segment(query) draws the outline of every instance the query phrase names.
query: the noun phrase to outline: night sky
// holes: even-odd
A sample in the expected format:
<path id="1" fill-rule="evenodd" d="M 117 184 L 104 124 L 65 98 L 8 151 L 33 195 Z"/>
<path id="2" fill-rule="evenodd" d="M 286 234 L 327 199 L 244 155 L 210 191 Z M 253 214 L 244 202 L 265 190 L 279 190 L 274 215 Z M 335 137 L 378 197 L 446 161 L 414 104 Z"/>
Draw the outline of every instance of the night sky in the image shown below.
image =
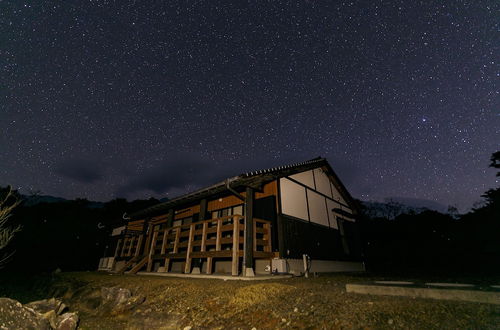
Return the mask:
<path id="1" fill-rule="evenodd" d="M 445 1 L 220 1 L 0 1 L 0 185 L 10 184 L 26 193 L 35 192 L 68 198 L 82 197 L 103 201 L 118 197 L 134 198 L 171 197 L 245 171 L 304 161 L 319 156 L 325 156 L 355 198 L 378 201 L 388 197 L 404 197 L 469 208 L 487 188 L 496 186 L 494 171 L 488 168 L 490 154 L 500 149 L 500 36 L 500 4 L 497 0 Z"/>

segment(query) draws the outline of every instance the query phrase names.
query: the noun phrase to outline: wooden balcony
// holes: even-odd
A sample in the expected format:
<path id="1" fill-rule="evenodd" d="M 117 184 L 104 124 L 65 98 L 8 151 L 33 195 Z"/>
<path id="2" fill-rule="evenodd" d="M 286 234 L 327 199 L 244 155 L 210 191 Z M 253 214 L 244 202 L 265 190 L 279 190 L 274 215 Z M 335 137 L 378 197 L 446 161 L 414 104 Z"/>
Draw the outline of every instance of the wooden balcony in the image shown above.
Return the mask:
<path id="1" fill-rule="evenodd" d="M 232 275 L 238 275 L 240 257 L 244 255 L 244 217 L 239 215 L 219 218 L 163 229 L 150 223 L 147 234 L 130 235 L 121 239 L 118 243 L 115 253 L 115 258 L 128 260 L 125 268 L 132 267 L 130 273 L 135 273 L 143 268 L 150 273 L 155 263 L 159 261 L 161 269 L 168 273 L 172 261 L 184 261 L 184 273 L 190 273 L 193 259 L 206 259 L 206 273 L 211 275 L 214 261 L 219 258 L 231 259 L 231 269 Z M 253 259 L 265 259 L 274 257 L 271 247 L 271 224 L 269 221 L 253 218 Z"/>

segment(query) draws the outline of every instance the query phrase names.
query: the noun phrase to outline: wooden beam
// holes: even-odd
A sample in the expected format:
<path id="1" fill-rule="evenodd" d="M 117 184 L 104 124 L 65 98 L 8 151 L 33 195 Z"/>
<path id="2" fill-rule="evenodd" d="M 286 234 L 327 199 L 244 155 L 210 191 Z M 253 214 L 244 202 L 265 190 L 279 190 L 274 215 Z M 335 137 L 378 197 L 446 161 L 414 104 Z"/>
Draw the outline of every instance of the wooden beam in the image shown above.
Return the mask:
<path id="1" fill-rule="evenodd" d="M 133 274 L 135 274 L 148 262 L 149 258 L 150 257 L 146 256 L 133 267 L 128 273 Z"/>
<path id="2" fill-rule="evenodd" d="M 213 258 L 211 257 L 207 257 L 207 261 L 206 274 L 212 274 Z"/>
<path id="3" fill-rule="evenodd" d="M 203 225 L 202 235 L 201 248 L 200 248 L 202 252 L 206 251 L 206 239 L 208 223 L 206 222 L 204 222 Z"/>
<path id="4" fill-rule="evenodd" d="M 167 228 L 165 228 L 164 231 L 162 241 L 161 254 L 165 254 L 166 249 L 167 245 L 168 237 L 168 232 L 171 230 Z"/>
<path id="5" fill-rule="evenodd" d="M 174 214 L 174 210 L 172 207 L 168 212 L 167 217 L 166 228 L 171 228 L 173 226 Z"/>
<path id="6" fill-rule="evenodd" d="M 271 224 L 266 222 L 265 224 L 264 222 L 264 227 L 266 231 L 266 234 L 263 236 L 267 239 L 268 243 L 267 246 L 264 247 L 264 251 L 267 252 L 272 252 L 272 241 L 271 228 Z"/>
<path id="7" fill-rule="evenodd" d="M 178 253 L 179 242 L 180 236 L 180 227 L 177 227 L 176 230 L 175 238 L 174 242 L 173 253 Z"/>
<path id="8" fill-rule="evenodd" d="M 117 244 L 115 250 L 114 257 L 116 258 L 120 255 L 118 255 L 120 247 L 121 242 L 122 244 L 122 239 L 118 239 Z"/>
<path id="9" fill-rule="evenodd" d="M 169 272 L 170 260 L 170 258 L 165 258 L 164 271 L 165 272 Z"/>
<path id="10" fill-rule="evenodd" d="M 233 232 L 232 261 L 232 273 L 233 277 L 238 275 L 239 257 L 239 217 L 237 216 L 233 216 Z"/>
<path id="11" fill-rule="evenodd" d="M 151 243 L 148 256 L 147 272 L 151 272 L 152 268 L 152 256 L 154 253 L 158 232 L 156 229 L 153 233 L 151 241 Z"/>
<path id="12" fill-rule="evenodd" d="M 135 236 L 132 236 L 130 239 L 130 243 L 128 247 L 128 250 L 126 255 L 129 256 L 133 255 L 132 254 L 132 250 L 133 244 L 135 240 Z"/>
<path id="13" fill-rule="evenodd" d="M 246 188 L 245 213 L 245 224 L 244 233 L 245 237 L 244 248 L 244 259 L 245 261 L 243 267 L 248 268 L 253 268 L 253 262 L 254 240 L 254 221 L 253 216 L 254 194 L 254 190 L 250 187 Z"/>
<path id="14" fill-rule="evenodd" d="M 123 267 L 116 272 L 119 274 L 123 274 L 125 271 L 127 269 L 135 262 L 140 258 L 138 257 L 139 256 L 131 258 L 129 261 L 127 261 Z"/>
<path id="15" fill-rule="evenodd" d="M 203 221 L 207 219 L 208 202 L 206 198 L 200 201 L 200 204 L 199 219 L 197 220 L 202 221 Z"/>
<path id="16" fill-rule="evenodd" d="M 152 224 L 148 224 L 147 228 L 147 232 L 143 233 L 145 234 L 147 238 L 145 242 L 144 250 L 144 254 L 147 255 L 149 254 L 149 251 L 153 229 L 153 225 Z"/>
<path id="17" fill-rule="evenodd" d="M 121 251 L 120 256 L 124 257 L 125 255 L 125 250 L 126 244 L 128 240 L 127 236 L 126 238 L 125 236 L 123 240 L 123 245 Z"/>
<path id="18" fill-rule="evenodd" d="M 217 223 L 216 241 L 216 251 L 220 251 L 221 249 L 221 238 L 222 230 L 221 232 L 222 226 L 222 220 L 218 218 Z"/>
<path id="19" fill-rule="evenodd" d="M 135 256 L 139 256 L 140 252 L 143 239 L 144 235 L 142 234 L 141 234 L 138 239 L 138 242 L 136 248 L 134 256 L 135 254 Z"/>
<path id="20" fill-rule="evenodd" d="M 190 227 L 188 243 L 186 258 L 185 268 L 184 273 L 188 274 L 191 270 L 191 265 L 192 257 L 190 256 L 192 248 L 192 244 L 194 236 L 194 232 L 195 224 L 191 224 Z"/>

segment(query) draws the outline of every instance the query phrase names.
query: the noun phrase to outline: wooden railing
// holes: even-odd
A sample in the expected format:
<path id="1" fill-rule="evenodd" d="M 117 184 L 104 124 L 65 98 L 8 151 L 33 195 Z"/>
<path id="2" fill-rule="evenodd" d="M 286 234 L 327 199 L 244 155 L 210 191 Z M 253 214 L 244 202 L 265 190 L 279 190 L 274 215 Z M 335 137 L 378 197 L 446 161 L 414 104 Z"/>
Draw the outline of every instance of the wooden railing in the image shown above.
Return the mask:
<path id="1" fill-rule="evenodd" d="M 159 226 L 151 227 L 148 233 L 143 251 L 144 258 L 148 258 L 144 263 L 148 272 L 152 271 L 153 263 L 159 260 L 165 272 L 168 272 L 172 260 L 179 260 L 184 261 L 184 273 L 190 273 L 193 258 L 207 259 L 206 273 L 211 275 L 212 271 L 214 258 L 231 258 L 232 264 L 232 275 L 238 275 L 239 258 L 243 256 L 244 232 L 244 216 L 234 215 L 163 229 Z M 269 221 L 253 218 L 253 259 L 266 258 L 271 258 L 273 255 L 271 247 L 271 225 Z M 118 244 L 115 255 L 124 259 L 128 259 L 141 255 L 142 243 L 145 235 L 125 237 Z"/>

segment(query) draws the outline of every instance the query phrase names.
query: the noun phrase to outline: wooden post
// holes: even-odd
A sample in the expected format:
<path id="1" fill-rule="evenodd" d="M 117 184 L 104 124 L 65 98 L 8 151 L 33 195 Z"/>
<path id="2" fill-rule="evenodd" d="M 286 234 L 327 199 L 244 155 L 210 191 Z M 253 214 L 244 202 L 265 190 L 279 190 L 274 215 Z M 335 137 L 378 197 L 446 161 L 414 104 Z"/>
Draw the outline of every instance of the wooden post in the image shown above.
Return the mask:
<path id="1" fill-rule="evenodd" d="M 212 270 L 213 258 L 211 257 L 207 257 L 207 263 L 206 274 L 212 274 Z"/>
<path id="2" fill-rule="evenodd" d="M 117 258 L 118 256 L 118 255 L 120 248 L 120 244 L 122 243 L 122 239 L 118 239 L 117 244 L 115 250 L 114 257 Z"/>
<path id="3" fill-rule="evenodd" d="M 271 230 L 271 226 L 270 223 L 266 222 L 264 225 L 264 229 L 266 230 L 266 234 L 265 236 L 268 241 L 267 244 L 267 246 L 264 246 L 264 251 L 267 252 L 271 252 L 272 250 Z"/>
<path id="4" fill-rule="evenodd" d="M 200 202 L 200 206 L 199 219 L 197 220 L 202 221 L 203 221 L 207 219 L 207 213 L 208 203 L 207 199 L 202 199 Z"/>
<path id="5" fill-rule="evenodd" d="M 174 253 L 178 253 L 178 248 L 180 236 L 180 228 L 179 226 L 176 230 L 176 234 L 174 243 L 173 252 Z"/>
<path id="6" fill-rule="evenodd" d="M 257 224 L 255 220 L 253 222 L 253 251 L 256 251 L 257 249 Z"/>
<path id="7" fill-rule="evenodd" d="M 144 235 L 147 235 L 146 238 L 144 249 L 144 255 L 148 255 L 150 246 L 153 228 L 153 226 L 152 224 L 148 224 L 147 226 L 147 230 L 144 230 Z M 146 227 L 146 222 L 145 225 Z"/>
<path id="8" fill-rule="evenodd" d="M 171 228 L 173 226 L 174 214 L 174 210 L 173 208 L 168 211 L 166 226 L 166 228 Z"/>
<path id="9" fill-rule="evenodd" d="M 206 250 L 206 233 L 208 225 L 208 222 L 204 222 L 203 225 L 202 234 L 201 251 L 201 252 L 205 252 Z"/>
<path id="10" fill-rule="evenodd" d="M 222 231 L 221 233 L 222 227 L 222 220 L 218 218 L 217 223 L 216 241 L 216 251 L 221 251 L 221 239 Z"/>
<path id="11" fill-rule="evenodd" d="M 200 222 L 206 220 L 207 216 L 208 202 L 206 198 L 200 200 L 200 208 L 198 220 Z M 192 260 L 193 272 L 197 272 L 195 273 L 201 272 L 202 265 L 201 260 L 200 258 L 194 258 L 196 259 Z"/>
<path id="12" fill-rule="evenodd" d="M 206 250 L 206 238 L 207 234 L 208 222 L 204 222 L 203 225 L 202 233 L 201 252 L 205 252 Z M 209 274 L 211 273 L 211 265 L 212 261 L 211 257 L 207 257 L 207 267 L 206 271 L 208 275 Z M 209 269 L 210 267 L 210 271 L 209 273 Z M 201 272 L 201 269 L 200 270 Z"/>
<path id="13" fill-rule="evenodd" d="M 184 273 L 188 274 L 191 270 L 191 259 L 192 259 L 190 255 L 191 254 L 193 238 L 194 238 L 194 234 L 195 224 L 191 224 L 190 227 L 188 242 L 188 245 L 186 254 L 186 258 L 185 269 Z"/>
<path id="14" fill-rule="evenodd" d="M 238 274 L 239 258 L 239 217 L 237 216 L 233 216 L 233 237 L 232 258 L 232 274 L 233 276 L 237 276 Z"/>
<path id="15" fill-rule="evenodd" d="M 152 236 L 149 252 L 148 262 L 147 265 L 147 272 L 151 272 L 152 268 L 152 257 L 154 253 L 156 243 L 158 232 L 158 230 L 155 230 Z"/>
<path id="16" fill-rule="evenodd" d="M 165 228 L 162 240 L 161 255 L 165 254 L 167 246 L 168 236 L 168 232 L 171 230 L 167 228 Z"/>
<path id="17" fill-rule="evenodd" d="M 130 238 L 130 242 L 127 253 L 127 256 L 131 256 L 132 254 L 132 252 L 133 244 L 135 240 L 135 236 L 133 236 Z"/>
<path id="18" fill-rule="evenodd" d="M 246 269 L 251 268 L 253 271 L 253 261 L 254 239 L 254 225 L 253 214 L 254 194 L 254 190 L 250 187 L 246 188 L 245 208 L 245 212 L 244 245 L 244 259 L 245 261 L 243 266 L 244 268 L 244 274 L 246 274 Z"/>
<path id="19" fill-rule="evenodd" d="M 141 248 L 142 242 L 144 236 L 142 233 L 139 237 L 135 252 L 135 256 L 139 256 Z"/>
<path id="20" fill-rule="evenodd" d="M 168 272 L 169 271 L 170 259 L 171 258 L 165 258 L 164 272 Z"/>
<path id="21" fill-rule="evenodd" d="M 123 244 L 121 251 L 120 256 L 125 256 L 125 249 L 127 241 L 128 240 L 127 237 L 124 237 Z"/>

